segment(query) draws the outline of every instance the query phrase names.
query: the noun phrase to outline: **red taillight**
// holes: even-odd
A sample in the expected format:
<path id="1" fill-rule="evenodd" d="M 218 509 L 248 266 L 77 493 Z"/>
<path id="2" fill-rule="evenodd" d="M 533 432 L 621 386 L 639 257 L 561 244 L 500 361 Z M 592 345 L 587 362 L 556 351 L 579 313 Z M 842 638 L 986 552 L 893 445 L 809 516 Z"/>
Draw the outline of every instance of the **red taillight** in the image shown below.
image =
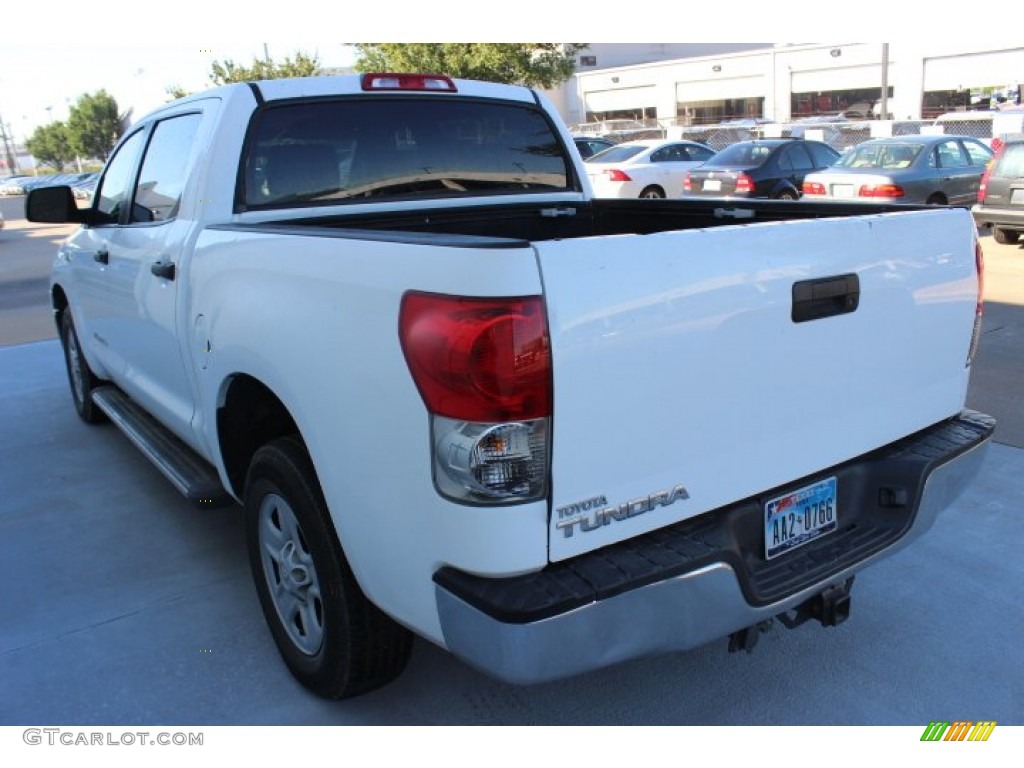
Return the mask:
<path id="1" fill-rule="evenodd" d="M 754 183 L 752 178 L 745 173 L 740 173 L 737 177 L 735 187 L 735 191 L 738 193 L 748 193 L 754 191 Z"/>
<path id="2" fill-rule="evenodd" d="M 905 192 L 899 185 L 893 184 L 879 184 L 877 185 L 865 185 L 861 186 L 858 193 L 860 197 L 881 198 L 899 198 L 904 196 Z"/>
<path id="3" fill-rule="evenodd" d="M 684 180 L 683 187 L 685 192 L 692 192 L 692 185 L 691 172 L 687 171 L 685 175 Z"/>
<path id="4" fill-rule="evenodd" d="M 402 73 L 367 73 L 362 76 L 361 85 L 363 91 L 384 90 L 444 91 L 451 92 L 457 92 L 457 88 L 451 78 L 443 75 L 437 75 Z"/>
<path id="5" fill-rule="evenodd" d="M 550 415 L 552 395 L 550 348 L 543 302 L 540 296 L 502 299 L 485 299 L 410 292 L 403 297 L 399 321 L 400 340 L 407 364 L 427 408 L 432 414 L 475 422 L 496 422 L 542 418 Z"/>
<path id="6" fill-rule="evenodd" d="M 987 193 L 987 183 L 990 177 L 991 169 L 991 165 L 989 165 L 984 172 L 981 179 L 977 195 L 977 203 L 984 203 Z"/>
<path id="7" fill-rule="evenodd" d="M 1004 144 L 1001 141 L 993 156 L 987 164 L 981 180 L 977 196 L 977 203 L 984 203 L 987 195 L 987 183 L 990 177 L 992 170 L 1003 151 Z M 995 147 L 995 138 L 992 143 Z"/>
<path id="8" fill-rule="evenodd" d="M 623 171 L 616 169 L 607 169 L 602 172 L 609 177 L 609 181 L 622 182 L 627 182 L 632 181 L 631 177 Z"/>
<path id="9" fill-rule="evenodd" d="M 802 193 L 805 195 L 826 195 L 826 190 L 824 184 L 817 182 L 810 182 L 804 181 L 802 185 Z"/>

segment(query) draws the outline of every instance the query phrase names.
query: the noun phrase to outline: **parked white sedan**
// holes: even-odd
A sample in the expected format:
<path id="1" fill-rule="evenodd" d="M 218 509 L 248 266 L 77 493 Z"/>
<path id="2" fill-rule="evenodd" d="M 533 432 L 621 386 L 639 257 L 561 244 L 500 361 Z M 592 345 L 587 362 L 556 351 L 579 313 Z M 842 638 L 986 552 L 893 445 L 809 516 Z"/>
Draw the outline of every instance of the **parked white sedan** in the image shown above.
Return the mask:
<path id="1" fill-rule="evenodd" d="M 593 155 L 584 162 L 596 197 L 634 198 L 680 198 L 683 193 L 683 183 L 687 170 L 700 165 L 712 157 L 716 151 L 705 145 L 692 141 L 656 139 L 625 142 Z"/>

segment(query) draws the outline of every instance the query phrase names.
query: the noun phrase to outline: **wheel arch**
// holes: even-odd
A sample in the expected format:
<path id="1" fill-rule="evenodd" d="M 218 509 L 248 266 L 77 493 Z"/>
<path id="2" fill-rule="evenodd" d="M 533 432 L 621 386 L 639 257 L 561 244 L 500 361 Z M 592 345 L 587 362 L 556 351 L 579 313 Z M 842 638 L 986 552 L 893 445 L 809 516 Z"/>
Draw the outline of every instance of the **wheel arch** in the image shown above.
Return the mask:
<path id="1" fill-rule="evenodd" d="M 295 420 L 281 399 L 267 386 L 256 378 L 246 374 L 235 374 L 225 380 L 216 414 L 218 448 L 231 491 L 238 499 L 243 497 L 246 474 L 253 456 L 261 446 L 276 438 L 294 435 L 301 441 L 302 436 Z"/>
<path id="2" fill-rule="evenodd" d="M 800 200 L 801 195 L 801 191 L 788 180 L 784 179 L 778 182 L 772 191 L 771 196 L 772 199 L 778 199 L 787 193 L 792 194 L 794 199 Z"/>
<path id="3" fill-rule="evenodd" d="M 661 184 L 655 182 L 644 185 L 640 193 L 639 197 L 643 199 L 648 191 L 655 191 L 660 194 L 661 198 L 667 198 L 667 194 L 664 188 Z"/>
<path id="4" fill-rule="evenodd" d="M 68 310 L 69 301 L 63 287 L 59 284 L 55 284 L 51 290 L 51 305 L 54 311 L 54 318 L 59 334 L 63 313 Z"/>

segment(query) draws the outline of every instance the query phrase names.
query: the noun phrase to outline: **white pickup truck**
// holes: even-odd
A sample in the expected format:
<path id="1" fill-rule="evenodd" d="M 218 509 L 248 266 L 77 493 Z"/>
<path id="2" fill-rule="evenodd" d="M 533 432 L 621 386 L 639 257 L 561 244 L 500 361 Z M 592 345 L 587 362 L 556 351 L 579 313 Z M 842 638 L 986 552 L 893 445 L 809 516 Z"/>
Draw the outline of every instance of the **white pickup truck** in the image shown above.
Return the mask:
<path id="1" fill-rule="evenodd" d="M 962 409 L 981 323 L 981 254 L 970 214 L 965 210 L 769 201 L 595 200 L 570 135 L 545 97 L 527 88 L 417 75 L 364 75 L 231 85 L 173 102 L 133 125 L 113 151 L 89 208 L 78 209 L 68 188 L 34 190 L 26 205 L 30 220 L 82 223 L 59 251 L 52 277 L 52 299 L 76 409 L 87 423 L 111 419 L 190 497 L 206 507 L 234 499 L 245 505 L 249 556 L 264 615 L 284 659 L 298 679 L 323 697 L 349 697 L 389 682 L 406 666 L 414 632 L 497 678 L 523 683 L 556 679 L 640 656 L 685 649 L 728 636 L 730 650 L 750 650 L 769 622 L 838 624 L 848 617 L 853 574 L 920 536 L 972 477 L 995 426 L 992 418 Z"/>

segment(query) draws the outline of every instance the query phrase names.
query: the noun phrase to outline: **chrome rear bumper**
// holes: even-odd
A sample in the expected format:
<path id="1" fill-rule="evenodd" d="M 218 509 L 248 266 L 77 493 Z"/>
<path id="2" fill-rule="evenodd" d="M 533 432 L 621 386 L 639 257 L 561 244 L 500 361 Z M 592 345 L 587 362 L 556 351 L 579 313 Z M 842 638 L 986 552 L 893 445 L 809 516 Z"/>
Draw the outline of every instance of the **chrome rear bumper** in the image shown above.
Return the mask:
<path id="1" fill-rule="evenodd" d="M 940 511 L 950 505 L 975 476 L 982 462 L 994 427 L 994 419 L 968 411 L 958 418 L 844 466 L 856 469 L 865 462 L 890 466 L 885 462 L 921 462 L 919 492 L 908 504 L 908 525 L 883 547 L 767 603 L 749 599 L 750 589 L 730 562 L 714 562 L 605 597 L 600 596 L 532 620 L 529 610 L 516 611 L 517 580 L 479 579 L 460 581 L 457 574 L 440 572 L 435 577 L 437 605 L 446 645 L 453 654 L 490 675 L 509 682 L 524 684 L 550 681 L 648 655 L 691 649 L 754 625 L 792 609 L 832 586 L 844 583 L 851 575 L 911 543 L 931 527 Z M 531 578 L 528 593 L 538 593 L 537 577 L 549 579 L 552 592 L 565 583 L 565 572 L 556 568 Z M 523 582 L 523 606 L 530 601 Z M 501 600 L 490 597 L 502 591 Z"/>

